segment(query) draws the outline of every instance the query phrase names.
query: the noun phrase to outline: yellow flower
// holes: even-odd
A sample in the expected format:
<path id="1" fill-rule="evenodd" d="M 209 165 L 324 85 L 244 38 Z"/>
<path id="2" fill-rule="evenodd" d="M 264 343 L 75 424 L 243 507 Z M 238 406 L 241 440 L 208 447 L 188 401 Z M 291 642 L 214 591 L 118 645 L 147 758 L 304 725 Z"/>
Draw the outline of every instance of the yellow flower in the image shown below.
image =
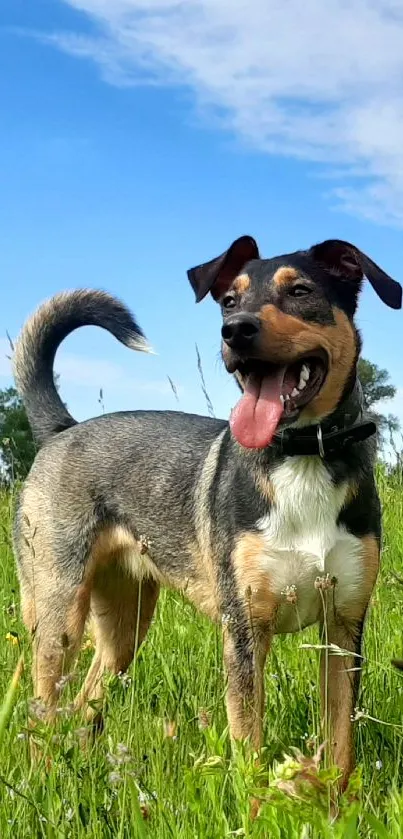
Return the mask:
<path id="1" fill-rule="evenodd" d="M 89 637 L 82 645 L 81 649 L 84 650 L 93 649 L 94 645 L 91 639 Z"/>
<path id="2" fill-rule="evenodd" d="M 6 634 L 6 640 L 13 644 L 14 646 L 18 645 L 19 641 L 18 634 L 14 632 L 11 631 Z"/>

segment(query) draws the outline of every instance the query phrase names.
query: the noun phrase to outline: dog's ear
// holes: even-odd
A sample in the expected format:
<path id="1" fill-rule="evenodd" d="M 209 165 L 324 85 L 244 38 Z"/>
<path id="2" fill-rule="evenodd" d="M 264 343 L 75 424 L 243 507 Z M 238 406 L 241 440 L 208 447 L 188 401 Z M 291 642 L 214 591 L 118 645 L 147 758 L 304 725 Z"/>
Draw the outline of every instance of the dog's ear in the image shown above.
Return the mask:
<path id="1" fill-rule="evenodd" d="M 214 259 L 191 269 L 187 273 L 189 281 L 195 293 L 197 304 L 210 292 L 215 300 L 219 300 L 230 286 L 235 277 L 239 274 L 246 263 L 253 259 L 259 259 L 259 251 L 255 240 L 249 236 L 242 236 L 233 242 L 227 251 Z"/>
<path id="2" fill-rule="evenodd" d="M 331 269 L 335 269 L 344 277 L 355 285 L 356 296 L 360 289 L 363 278 L 366 277 L 381 300 L 389 307 L 395 309 L 400 309 L 402 305 L 402 286 L 387 274 L 365 254 L 352 244 L 339 240 L 327 240 L 322 243 L 314 246 L 310 249 L 309 254 L 318 262 Z"/>

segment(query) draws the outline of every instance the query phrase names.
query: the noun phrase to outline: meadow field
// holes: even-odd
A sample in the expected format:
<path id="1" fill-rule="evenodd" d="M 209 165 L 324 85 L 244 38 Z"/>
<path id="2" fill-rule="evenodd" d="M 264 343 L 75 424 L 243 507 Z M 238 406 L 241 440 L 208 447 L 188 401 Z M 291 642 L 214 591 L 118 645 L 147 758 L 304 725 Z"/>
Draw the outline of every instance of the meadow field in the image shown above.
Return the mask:
<path id="1" fill-rule="evenodd" d="M 403 482 L 401 474 L 389 476 L 380 468 L 378 479 L 384 507 L 384 543 L 382 569 L 371 607 L 365 639 L 362 686 L 354 723 L 359 764 L 348 794 L 343 799 L 338 820 L 332 823 L 327 814 L 336 772 L 324 762 L 317 768 L 314 757 L 323 739 L 318 708 L 318 637 L 315 628 L 294 637 L 276 638 L 266 671 L 265 749 L 260 770 L 237 749 L 232 752 L 226 726 L 220 632 L 176 594 L 163 592 L 148 638 L 128 674 L 107 679 L 107 709 L 105 730 L 94 744 L 83 748 L 84 724 L 69 708 L 74 691 L 92 656 L 90 637 L 85 639 L 73 680 L 62 686 L 57 724 L 47 730 L 41 719 L 41 706 L 31 702 L 30 644 L 20 618 L 19 595 L 10 538 L 13 493 L 3 492 L 0 504 L 0 836 L 21 839 L 82 837 L 176 839 L 222 839 L 237 836 L 295 839 L 299 837 L 403 837 L 403 674 L 391 667 L 391 658 L 403 656 L 403 587 L 393 574 L 403 574 Z M 30 717 L 35 719 L 43 756 L 38 766 L 29 764 L 28 731 Z M 261 794 L 263 804 L 255 822 L 249 819 L 250 795 Z"/>

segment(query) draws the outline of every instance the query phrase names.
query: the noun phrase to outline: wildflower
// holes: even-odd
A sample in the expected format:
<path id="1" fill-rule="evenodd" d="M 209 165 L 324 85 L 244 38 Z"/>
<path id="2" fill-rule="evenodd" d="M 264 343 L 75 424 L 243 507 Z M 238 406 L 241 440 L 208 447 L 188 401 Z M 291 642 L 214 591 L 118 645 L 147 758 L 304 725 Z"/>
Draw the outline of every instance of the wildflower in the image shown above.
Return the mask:
<path id="1" fill-rule="evenodd" d="M 81 650 L 84 651 L 89 650 L 94 648 L 94 646 L 93 641 L 89 638 L 87 638 L 83 643 L 81 647 Z"/>
<path id="2" fill-rule="evenodd" d="M 288 585 L 281 591 L 281 595 L 284 597 L 286 602 L 294 606 L 297 602 L 298 598 L 296 585 L 292 584 L 293 585 Z"/>
<path id="3" fill-rule="evenodd" d="M 28 704 L 29 714 L 32 718 L 39 720 L 45 720 L 47 715 L 47 708 L 41 700 L 37 699 L 31 699 Z"/>
<path id="4" fill-rule="evenodd" d="M 205 709 L 200 709 L 199 711 L 198 718 L 199 729 L 203 730 L 207 729 L 211 724 L 211 714 Z"/>
<path id="5" fill-rule="evenodd" d="M 29 784 L 27 779 L 25 778 L 24 778 L 17 784 L 17 788 L 20 792 L 29 789 Z"/>
<path id="6" fill-rule="evenodd" d="M 127 673 L 119 672 L 117 675 L 119 680 L 124 688 L 129 688 L 131 684 L 131 678 Z"/>
<path id="7" fill-rule="evenodd" d="M 75 712 L 75 707 L 74 703 L 70 703 L 65 706 L 60 706 L 56 708 L 56 713 L 61 716 L 66 716 L 64 717 L 72 716 Z"/>
<path id="8" fill-rule="evenodd" d="M 88 734 L 88 727 L 81 727 L 75 730 L 75 732 L 76 736 L 81 740 L 86 738 Z"/>
<path id="9" fill-rule="evenodd" d="M 107 758 L 108 762 L 113 766 L 122 766 L 129 763 L 133 760 L 132 756 L 127 746 L 122 743 L 118 743 L 116 749 L 116 753 L 108 753 Z"/>
<path id="10" fill-rule="evenodd" d="M 66 685 L 72 680 L 73 676 L 73 674 L 67 674 L 62 676 L 58 682 L 56 682 L 55 687 L 56 691 L 59 693 L 63 690 Z"/>
<path id="11" fill-rule="evenodd" d="M 71 821 L 73 820 L 74 815 L 74 811 L 72 807 L 69 807 L 66 811 L 65 815 L 66 821 L 70 822 Z"/>
<path id="12" fill-rule="evenodd" d="M 382 761 L 379 759 L 378 759 L 375 764 L 377 770 L 381 770 L 383 765 Z"/>
<path id="13" fill-rule="evenodd" d="M 117 784 L 121 782 L 122 778 L 121 774 L 117 771 L 112 771 L 109 775 L 109 782 L 112 784 Z"/>
<path id="14" fill-rule="evenodd" d="M 149 819 L 151 815 L 150 804 L 151 801 L 156 801 L 157 797 L 155 792 L 149 795 L 141 790 L 139 790 L 139 802 L 140 810 L 142 815 L 145 820 Z"/>
<path id="15" fill-rule="evenodd" d="M 314 584 L 315 589 L 325 591 L 329 590 L 334 588 L 337 582 L 337 578 L 334 576 L 331 577 L 328 572 L 326 575 L 316 577 Z"/>
<path id="16" fill-rule="evenodd" d="M 317 747 L 317 739 L 318 739 L 317 735 L 312 735 L 308 737 L 306 741 L 306 745 L 309 751 L 314 752 Z"/>
<path id="17" fill-rule="evenodd" d="M 354 710 L 354 714 L 351 717 L 352 722 L 354 722 L 358 721 L 367 717 L 368 715 L 367 711 L 363 709 L 361 711 L 357 706 Z"/>
<path id="18" fill-rule="evenodd" d="M 146 535 L 140 535 L 139 538 L 139 548 L 140 554 L 145 554 L 149 552 L 152 543 Z"/>
<path id="19" fill-rule="evenodd" d="M 12 645 L 17 646 L 19 643 L 19 638 L 17 633 L 13 631 L 9 631 L 6 635 L 5 637 L 7 641 L 9 641 Z"/>

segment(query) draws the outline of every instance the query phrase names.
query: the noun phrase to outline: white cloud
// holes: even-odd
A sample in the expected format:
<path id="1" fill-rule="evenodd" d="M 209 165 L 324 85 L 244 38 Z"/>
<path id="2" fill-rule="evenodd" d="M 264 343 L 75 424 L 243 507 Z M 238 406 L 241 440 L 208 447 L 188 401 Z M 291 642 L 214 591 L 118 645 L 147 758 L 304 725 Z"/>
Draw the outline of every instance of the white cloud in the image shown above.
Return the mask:
<path id="1" fill-rule="evenodd" d="M 61 31 L 44 37 L 71 54 L 96 61 L 106 81 L 115 84 L 177 84 L 192 89 L 198 109 L 209 110 L 219 123 L 259 149 L 343 168 L 339 183 L 332 191 L 338 203 L 349 212 L 389 224 L 403 225 L 403 3 L 397 0 L 262 0 L 75 0 L 63 1 L 87 15 L 95 24 L 93 37 Z"/>

